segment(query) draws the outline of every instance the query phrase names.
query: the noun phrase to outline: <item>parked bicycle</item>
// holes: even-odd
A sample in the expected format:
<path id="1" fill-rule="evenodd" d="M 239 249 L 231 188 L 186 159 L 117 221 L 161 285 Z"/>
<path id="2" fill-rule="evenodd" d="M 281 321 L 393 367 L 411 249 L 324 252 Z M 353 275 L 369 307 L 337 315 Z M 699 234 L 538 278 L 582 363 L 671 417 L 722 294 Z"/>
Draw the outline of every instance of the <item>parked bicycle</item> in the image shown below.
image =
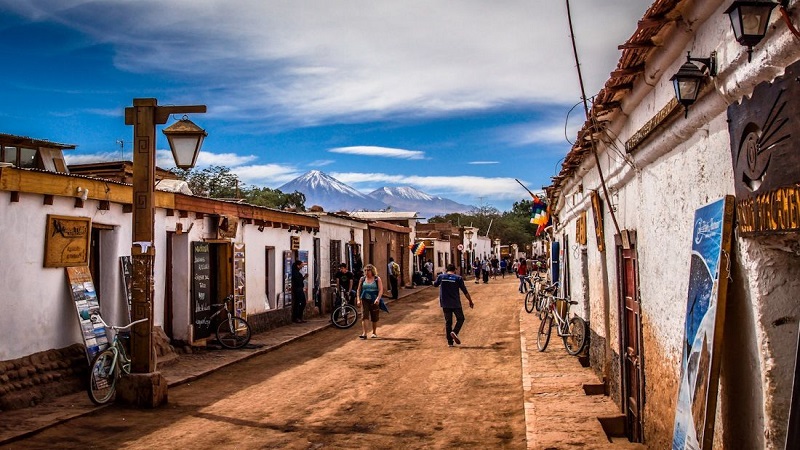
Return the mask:
<path id="1" fill-rule="evenodd" d="M 123 327 L 109 325 L 98 315 L 94 314 L 87 318 L 94 323 L 100 323 L 114 334 L 110 346 L 95 356 L 90 366 L 90 379 L 87 389 L 90 400 L 94 403 L 100 405 L 109 402 L 115 394 L 117 380 L 123 374 L 130 374 L 131 368 L 131 361 L 119 336 L 121 332 L 130 330 L 133 325 L 147 321 L 147 318 L 137 320 Z"/>
<path id="2" fill-rule="evenodd" d="M 585 321 L 581 318 L 577 316 L 569 318 L 570 305 L 576 305 L 579 303 L 571 300 L 567 297 L 557 297 L 551 294 L 545 294 L 547 300 L 544 315 L 541 321 L 537 337 L 537 346 L 540 352 L 544 351 L 548 345 L 553 327 L 555 326 L 557 334 L 562 338 L 566 351 L 573 356 L 579 354 L 584 348 L 586 344 L 586 337 L 587 327 Z"/>
<path id="3" fill-rule="evenodd" d="M 338 286 L 334 286 L 333 290 L 334 302 L 335 307 L 331 314 L 331 320 L 334 326 L 341 329 L 351 328 L 357 321 L 358 313 L 357 309 L 350 303 L 350 293 Z"/>
<path id="4" fill-rule="evenodd" d="M 208 318 L 208 323 L 213 323 L 213 318 L 224 313 L 224 316 L 217 326 L 215 335 L 217 340 L 223 347 L 231 349 L 238 349 L 243 347 L 249 343 L 252 334 L 250 324 L 244 319 L 234 315 L 228 307 L 228 301 L 233 302 L 233 296 L 229 295 L 220 304 L 211 304 L 211 307 L 219 309 Z"/>
<path id="5" fill-rule="evenodd" d="M 534 309 L 540 311 L 539 301 L 541 297 L 543 287 L 545 287 L 546 279 L 542 277 L 537 273 L 532 274 L 534 275 L 523 276 L 524 282 L 529 288 L 525 296 L 524 303 L 526 312 L 532 313 Z"/>

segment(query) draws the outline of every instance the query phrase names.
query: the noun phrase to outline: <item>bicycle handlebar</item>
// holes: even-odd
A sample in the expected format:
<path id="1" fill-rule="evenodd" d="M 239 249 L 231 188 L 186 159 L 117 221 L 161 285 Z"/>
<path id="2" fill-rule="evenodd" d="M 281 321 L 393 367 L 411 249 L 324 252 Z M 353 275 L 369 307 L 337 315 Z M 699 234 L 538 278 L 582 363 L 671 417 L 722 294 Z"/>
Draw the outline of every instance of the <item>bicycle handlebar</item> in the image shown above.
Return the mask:
<path id="1" fill-rule="evenodd" d="M 93 323 L 100 322 L 104 327 L 112 329 L 116 331 L 121 331 L 126 330 L 139 323 L 141 323 L 150 320 L 147 318 L 145 318 L 134 321 L 125 326 L 115 326 L 107 324 L 102 318 L 102 317 L 96 314 L 92 314 L 90 319 Z"/>

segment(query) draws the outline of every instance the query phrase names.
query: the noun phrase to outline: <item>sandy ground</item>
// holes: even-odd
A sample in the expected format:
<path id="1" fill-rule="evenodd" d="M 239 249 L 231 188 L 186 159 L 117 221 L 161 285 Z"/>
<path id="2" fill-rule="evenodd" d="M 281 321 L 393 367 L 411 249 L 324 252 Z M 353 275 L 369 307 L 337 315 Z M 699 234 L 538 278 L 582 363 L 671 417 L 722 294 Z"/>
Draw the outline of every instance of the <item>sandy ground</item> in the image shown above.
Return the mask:
<path id="1" fill-rule="evenodd" d="M 10 444 L 8 448 L 145 448 L 152 449 L 271 448 L 292 449 L 347 448 L 439 449 L 450 448 L 526 448 L 525 422 L 520 355 L 520 299 L 515 278 L 509 277 L 484 284 L 467 283 L 477 305 L 474 310 L 465 309 L 467 320 L 461 335 L 463 345 L 449 348 L 444 336 L 444 324 L 436 290 L 428 289 L 390 304 L 391 313 L 382 315 L 377 339 L 359 340 L 359 325 L 349 330 L 327 329 L 271 352 L 234 364 L 191 383 L 169 389 L 169 405 L 153 410 L 140 410 L 114 405 Z"/>

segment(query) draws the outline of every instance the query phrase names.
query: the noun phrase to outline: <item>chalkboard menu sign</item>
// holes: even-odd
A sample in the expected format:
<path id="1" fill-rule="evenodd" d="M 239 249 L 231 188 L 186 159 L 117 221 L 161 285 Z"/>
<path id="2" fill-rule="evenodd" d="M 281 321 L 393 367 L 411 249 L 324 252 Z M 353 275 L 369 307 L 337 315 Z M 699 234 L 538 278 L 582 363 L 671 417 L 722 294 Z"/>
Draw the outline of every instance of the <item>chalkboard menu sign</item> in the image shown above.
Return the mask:
<path id="1" fill-rule="evenodd" d="M 193 331 L 193 335 L 194 339 L 202 339 L 210 336 L 211 295 L 210 262 L 209 244 L 204 242 L 192 242 L 192 300 L 191 305 L 192 309 Z"/>

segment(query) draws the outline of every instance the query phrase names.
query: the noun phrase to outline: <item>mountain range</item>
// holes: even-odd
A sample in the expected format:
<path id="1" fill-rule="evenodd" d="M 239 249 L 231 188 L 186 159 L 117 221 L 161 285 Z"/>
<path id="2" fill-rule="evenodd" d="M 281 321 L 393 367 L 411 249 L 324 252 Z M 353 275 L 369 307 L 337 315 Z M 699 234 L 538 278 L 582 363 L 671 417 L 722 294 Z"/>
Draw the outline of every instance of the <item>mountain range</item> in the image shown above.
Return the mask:
<path id="1" fill-rule="evenodd" d="M 467 213 L 475 207 L 464 205 L 448 199 L 428 194 L 408 186 L 396 187 L 382 187 L 368 194 L 364 194 L 326 174 L 318 170 L 312 170 L 279 187 L 280 191 L 287 193 L 298 191 L 306 196 L 306 208 L 316 205 L 320 206 L 326 211 L 383 211 L 387 210 L 404 211 L 416 211 L 420 217 L 428 218 L 449 213 Z"/>

